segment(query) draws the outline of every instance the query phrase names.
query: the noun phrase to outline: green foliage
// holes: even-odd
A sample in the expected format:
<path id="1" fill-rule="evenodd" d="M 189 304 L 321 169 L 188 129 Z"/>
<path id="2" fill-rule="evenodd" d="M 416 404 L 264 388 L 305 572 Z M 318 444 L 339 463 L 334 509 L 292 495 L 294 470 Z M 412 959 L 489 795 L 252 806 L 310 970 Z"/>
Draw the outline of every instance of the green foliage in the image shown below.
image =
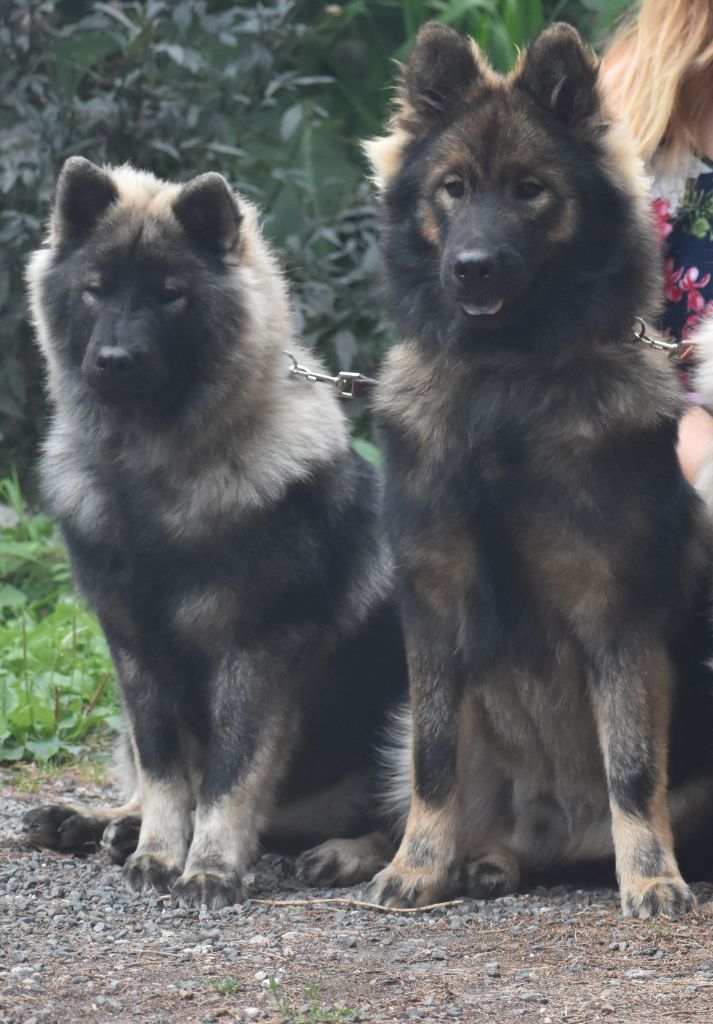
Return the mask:
<path id="1" fill-rule="evenodd" d="M 80 745 L 92 729 L 117 726 L 119 714 L 111 664 L 101 630 L 92 615 L 71 595 L 67 557 L 53 524 L 43 515 L 27 515 L 16 478 L 0 481 L 0 499 L 14 510 L 19 520 L 15 526 L 0 530 L 0 671 L 0 760 L 10 761 L 31 758 L 39 761 L 80 752 Z"/>
<path id="2" fill-rule="evenodd" d="M 373 465 L 380 469 L 383 464 L 381 453 L 377 446 L 363 438 L 357 437 L 353 439 L 353 446 L 358 453 L 365 459 Z"/>
<path id="3" fill-rule="evenodd" d="M 233 995 L 242 991 L 243 987 L 243 983 L 238 977 L 225 977 L 211 985 L 215 992 L 225 995 Z"/>
<path id="4" fill-rule="evenodd" d="M 677 219 L 688 233 L 699 239 L 713 239 L 713 194 L 698 190 L 689 187 L 679 204 Z"/>
<path id="5" fill-rule="evenodd" d="M 44 418 L 40 367 L 26 320 L 22 272 L 27 253 L 39 244 L 57 172 L 66 156 L 79 153 L 97 162 L 131 162 L 165 177 L 182 180 L 207 169 L 217 169 L 265 209 L 267 234 L 280 247 L 293 287 L 296 324 L 306 340 L 342 369 L 373 370 L 390 339 L 380 313 L 376 216 L 358 141 L 380 131 L 388 107 L 396 60 L 406 58 L 420 24 L 433 16 L 475 36 L 498 68 L 507 68 L 530 35 L 555 16 L 574 20 L 592 39 L 620 10 L 625 0 L 352 0 L 340 5 L 307 0 L 266 0 L 235 5 L 225 0 L 117 0 L 91 3 L 87 0 L 4 0 L 0 31 L 0 405 L 2 453 L 27 468 Z"/>

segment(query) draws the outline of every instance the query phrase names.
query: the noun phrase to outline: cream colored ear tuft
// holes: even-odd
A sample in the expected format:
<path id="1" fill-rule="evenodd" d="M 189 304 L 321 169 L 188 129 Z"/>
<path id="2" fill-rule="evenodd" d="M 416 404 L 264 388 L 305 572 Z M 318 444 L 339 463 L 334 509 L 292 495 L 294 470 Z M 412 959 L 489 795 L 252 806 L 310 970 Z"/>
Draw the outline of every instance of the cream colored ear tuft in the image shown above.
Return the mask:
<path id="1" fill-rule="evenodd" d="M 379 190 L 383 190 L 397 174 L 401 165 L 404 150 L 411 138 L 410 134 L 399 128 L 395 128 L 389 135 L 364 141 L 361 146 L 372 168 L 372 180 Z"/>

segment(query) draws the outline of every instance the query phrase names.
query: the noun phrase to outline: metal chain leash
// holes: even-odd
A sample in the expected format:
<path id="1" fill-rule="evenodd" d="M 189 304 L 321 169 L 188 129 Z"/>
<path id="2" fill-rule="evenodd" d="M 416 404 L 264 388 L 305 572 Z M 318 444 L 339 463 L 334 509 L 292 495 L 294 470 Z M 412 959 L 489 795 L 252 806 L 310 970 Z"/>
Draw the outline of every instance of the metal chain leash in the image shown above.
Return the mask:
<path id="1" fill-rule="evenodd" d="M 334 376 L 325 373 L 321 371 L 313 370 L 299 363 L 295 356 L 288 351 L 283 352 L 292 362 L 289 374 L 314 382 L 330 383 L 335 387 L 339 398 L 348 399 L 362 398 L 366 396 L 376 383 L 375 379 L 360 373 L 343 371 Z"/>

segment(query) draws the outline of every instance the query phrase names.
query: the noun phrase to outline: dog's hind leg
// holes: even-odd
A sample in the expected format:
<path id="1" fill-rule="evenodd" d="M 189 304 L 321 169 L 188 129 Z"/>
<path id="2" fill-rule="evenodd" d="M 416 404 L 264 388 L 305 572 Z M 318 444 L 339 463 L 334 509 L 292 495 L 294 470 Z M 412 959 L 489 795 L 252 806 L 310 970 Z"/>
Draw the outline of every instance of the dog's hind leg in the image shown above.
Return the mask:
<path id="1" fill-rule="evenodd" d="M 129 822 L 133 820 L 135 837 L 137 833 L 136 825 L 139 821 L 140 804 L 137 797 L 120 807 L 89 809 L 73 804 L 47 805 L 29 810 L 23 817 L 23 838 L 28 845 L 81 855 L 94 853 L 103 845 L 105 832 L 115 822 L 121 821 L 126 822 L 125 833 Z"/>
<path id="2" fill-rule="evenodd" d="M 107 832 L 116 824 L 124 823 L 117 833 L 123 835 L 122 845 L 127 851 L 126 856 L 135 848 L 138 831 L 140 804 L 136 787 L 136 776 L 132 753 L 126 732 L 122 732 L 114 750 L 115 765 L 125 795 L 131 793 L 131 797 L 120 807 L 89 808 L 69 803 L 47 805 L 29 810 L 23 817 L 23 838 L 28 845 L 81 855 L 93 853 L 101 847 L 107 847 Z M 133 846 L 130 836 L 133 832 Z"/>
<path id="3" fill-rule="evenodd" d="M 296 873 L 306 884 L 316 886 L 351 886 L 371 879 L 375 873 L 387 864 L 395 851 L 395 846 L 383 831 L 367 831 L 376 825 L 375 812 L 376 799 L 370 773 L 356 771 L 335 784 L 276 807 L 271 811 L 263 839 L 267 846 L 305 851 L 297 859 Z"/>
<path id="4" fill-rule="evenodd" d="M 481 850 L 478 854 L 467 858 L 463 867 L 463 889 L 470 897 L 478 899 L 490 899 L 516 892 L 520 878 L 520 866 L 517 856 L 505 843 L 499 844 L 494 843 L 486 849 Z"/>
<path id="5" fill-rule="evenodd" d="M 395 851 L 395 846 L 385 833 L 376 831 L 355 839 L 332 839 L 304 852 L 298 859 L 296 868 L 298 877 L 309 886 L 352 886 L 371 879 L 376 873 L 387 865 Z"/>
<path id="6" fill-rule="evenodd" d="M 652 643 L 650 653 L 637 659 L 610 652 L 598 659 L 597 675 L 592 684 L 592 699 L 606 768 L 621 905 L 625 915 L 642 918 L 662 915 L 674 917 L 694 906 L 694 897 L 680 875 L 673 850 L 673 840 L 667 801 L 667 758 L 671 679 L 668 655 Z"/>

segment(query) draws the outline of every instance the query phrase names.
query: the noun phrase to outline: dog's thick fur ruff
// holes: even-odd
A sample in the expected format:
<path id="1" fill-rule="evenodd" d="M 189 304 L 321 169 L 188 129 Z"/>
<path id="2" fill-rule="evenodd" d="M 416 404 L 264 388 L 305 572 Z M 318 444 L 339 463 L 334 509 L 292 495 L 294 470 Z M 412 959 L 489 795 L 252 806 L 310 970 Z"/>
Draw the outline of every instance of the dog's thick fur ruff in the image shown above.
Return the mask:
<path id="1" fill-rule="evenodd" d="M 127 724 L 128 764 L 136 777 L 135 795 L 123 809 L 83 814 L 68 808 L 35 810 L 26 824 L 31 841 L 72 849 L 91 846 L 111 820 L 105 841 L 118 861 L 132 850 L 123 871 L 132 888 L 170 888 L 183 905 L 218 907 L 241 899 L 241 877 L 256 853 L 259 836 L 301 847 L 331 836 L 356 836 L 373 825 L 372 773 L 375 742 L 387 708 L 407 686 L 401 635 L 391 591 L 391 561 L 379 529 L 376 474 L 351 448 L 338 398 L 329 388 L 292 377 L 284 348 L 301 353 L 291 334 L 286 287 L 259 230 L 255 209 L 216 174 L 205 174 L 184 185 L 169 184 L 129 167 L 100 169 L 82 158 L 71 158 L 60 174 L 47 246 L 34 254 L 27 270 L 32 312 L 45 362 L 54 414 L 41 465 L 43 494 L 67 541 L 77 587 L 100 618 L 118 675 Z"/>
<path id="2" fill-rule="evenodd" d="M 656 246 L 642 173 L 622 129 L 609 119 L 598 91 L 596 61 L 570 26 L 554 25 L 535 39 L 507 79 L 495 74 L 475 47 L 441 24 L 424 26 L 401 80 L 399 104 L 388 135 L 367 145 L 382 196 L 383 242 L 389 307 L 402 341 L 387 356 L 376 402 L 386 457 L 386 516 L 393 543 L 410 674 L 411 708 L 391 802 L 407 823 L 395 860 L 375 878 L 373 898 L 396 906 L 429 903 L 459 889 L 481 897 L 512 891 L 522 876 L 615 855 L 623 910 L 628 915 L 678 914 L 694 902 L 679 872 L 673 844 L 702 852 L 713 821 L 713 715 L 709 613 L 711 542 L 703 506 L 681 475 L 674 448 L 682 402 L 671 369 L 660 356 L 632 342 L 633 315 L 648 316 L 657 301 Z"/>

